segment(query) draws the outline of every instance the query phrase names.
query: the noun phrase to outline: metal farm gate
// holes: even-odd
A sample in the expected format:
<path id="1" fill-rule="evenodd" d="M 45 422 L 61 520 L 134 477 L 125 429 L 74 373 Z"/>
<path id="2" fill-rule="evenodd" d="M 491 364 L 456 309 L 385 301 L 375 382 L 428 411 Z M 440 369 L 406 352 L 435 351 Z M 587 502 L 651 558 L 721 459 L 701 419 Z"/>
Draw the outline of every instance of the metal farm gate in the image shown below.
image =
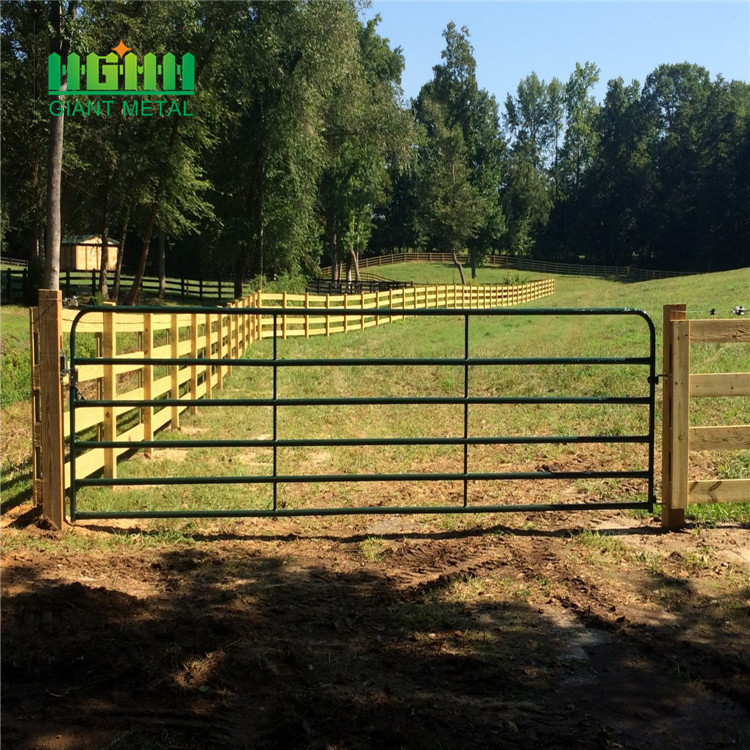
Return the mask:
<path id="1" fill-rule="evenodd" d="M 112 313 L 112 308 L 84 308 L 73 322 L 70 343 L 70 520 L 114 518 L 259 517 L 349 514 L 464 513 L 520 511 L 624 509 L 653 508 L 654 498 L 655 387 L 658 379 L 655 367 L 655 332 L 653 322 L 644 311 L 627 308 L 578 309 L 507 308 L 493 309 L 327 309 L 326 315 L 377 318 L 411 317 L 452 318 L 463 327 L 463 357 L 293 358 L 281 356 L 286 321 L 292 316 L 321 316 L 321 308 L 223 308 L 213 311 L 203 307 L 116 309 L 116 315 L 139 315 L 148 313 L 245 315 L 274 322 L 270 356 L 232 359 L 232 367 L 260 368 L 270 373 L 270 398 L 195 398 L 172 391 L 167 398 L 84 398 L 76 386 L 76 369 L 90 365 L 133 365 L 173 368 L 221 366 L 228 361 L 208 350 L 207 356 L 133 357 L 79 356 L 76 344 L 76 327 L 90 314 Z M 646 322 L 641 356 L 598 357 L 571 356 L 557 357 L 484 357 L 472 355 L 469 336 L 472 320 L 481 317 L 499 320 L 515 317 L 567 316 L 579 323 L 596 316 L 631 316 Z M 76 422 L 87 409 L 186 407 L 199 405 L 203 407 L 264 408 L 272 410 L 272 434 L 252 439 L 152 439 L 136 443 L 94 435 L 76 432 Z M 351 405 L 407 405 L 429 408 L 447 404 L 463 408 L 463 427 L 455 437 L 369 437 L 289 438 L 279 433 L 279 412 L 287 407 L 324 406 L 343 409 Z M 154 449 L 158 448 L 260 448 L 272 450 L 272 463 L 268 474 L 190 476 L 76 477 L 76 460 L 83 452 L 98 449 Z M 279 373 L 289 368 L 338 367 L 452 367 L 463 374 L 463 395 L 446 396 L 424 393 L 418 395 L 289 397 L 279 391 Z M 486 404 L 500 405 L 619 404 L 643 409 L 643 429 L 626 436 L 611 428 L 603 434 L 551 435 L 472 435 L 469 430 L 471 409 Z M 455 446 L 464 453 L 461 472 L 301 474 L 278 472 L 278 452 L 285 448 L 317 448 L 344 446 Z M 472 392 L 472 374 L 480 368 L 545 366 L 564 368 L 571 365 L 598 367 L 642 367 L 641 392 L 637 395 L 479 395 Z M 77 504 L 81 488 L 125 486 L 212 485 L 271 486 L 273 493 L 267 507 L 166 510 L 81 510 Z M 471 446 L 567 444 L 614 444 L 641 444 L 647 447 L 648 459 L 619 470 L 473 471 L 468 451 Z M 284 507 L 278 500 L 278 487 L 298 483 L 380 482 L 434 482 L 453 481 L 463 483 L 463 500 L 452 504 L 381 506 Z M 648 487 L 645 501 L 630 497 L 622 501 L 491 504 L 473 502 L 470 483 L 524 480 L 582 480 L 642 480 Z"/>

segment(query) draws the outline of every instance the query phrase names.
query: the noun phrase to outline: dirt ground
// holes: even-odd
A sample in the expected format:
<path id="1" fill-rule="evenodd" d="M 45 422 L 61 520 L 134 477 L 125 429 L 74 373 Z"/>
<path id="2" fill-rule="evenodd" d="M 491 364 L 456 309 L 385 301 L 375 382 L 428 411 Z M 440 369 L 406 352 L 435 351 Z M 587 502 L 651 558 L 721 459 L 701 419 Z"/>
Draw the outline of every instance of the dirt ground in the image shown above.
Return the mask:
<path id="1" fill-rule="evenodd" d="M 710 748 L 750 747 L 750 530 L 730 526 L 661 534 L 654 519 L 636 519 L 624 513 L 514 515 L 458 518 L 368 517 L 223 522 L 191 529 L 190 536 L 169 540 L 165 527 L 124 530 L 86 522 L 60 534 L 24 520 L 24 508 L 4 517 L 2 571 L 2 747 L 7 748 L 93 749 L 236 748 Z"/>

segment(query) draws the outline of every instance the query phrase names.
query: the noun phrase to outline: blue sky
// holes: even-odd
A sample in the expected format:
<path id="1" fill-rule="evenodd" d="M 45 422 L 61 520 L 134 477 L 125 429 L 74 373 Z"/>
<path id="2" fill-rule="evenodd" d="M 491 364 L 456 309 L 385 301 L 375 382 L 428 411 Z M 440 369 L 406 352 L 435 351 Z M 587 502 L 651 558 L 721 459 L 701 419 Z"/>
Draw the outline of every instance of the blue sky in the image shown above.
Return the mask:
<path id="1" fill-rule="evenodd" d="M 377 13 L 383 18 L 378 32 L 404 51 L 406 65 L 402 81 L 406 98 L 417 96 L 421 86 L 432 77 L 432 67 L 439 63 L 444 41 L 441 34 L 450 20 L 468 27 L 476 59 L 479 85 L 495 95 L 501 107 L 508 92 L 514 92 L 520 79 L 534 71 L 547 82 L 556 76 L 565 82 L 578 62 L 592 61 L 600 68 L 600 82 L 593 93 L 602 101 L 608 80 L 621 75 L 627 83 L 636 78 L 642 85 L 647 75 L 661 63 L 692 62 L 706 67 L 712 75 L 750 82 L 750 0 L 739 2 L 596 2 L 510 2 L 495 0 L 457 2 L 453 0 L 375 0 L 364 15 L 368 18 Z"/>

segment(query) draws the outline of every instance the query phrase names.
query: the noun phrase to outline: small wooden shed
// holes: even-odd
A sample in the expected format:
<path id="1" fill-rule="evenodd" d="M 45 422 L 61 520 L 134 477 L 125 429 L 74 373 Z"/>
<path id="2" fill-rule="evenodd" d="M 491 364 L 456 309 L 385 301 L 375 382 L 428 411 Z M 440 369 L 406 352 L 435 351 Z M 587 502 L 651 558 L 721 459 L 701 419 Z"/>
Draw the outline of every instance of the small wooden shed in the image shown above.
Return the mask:
<path id="1" fill-rule="evenodd" d="M 61 244 L 60 265 L 60 270 L 99 270 L 101 266 L 102 236 L 76 236 L 64 238 Z M 107 270 L 115 270 L 117 258 L 118 241 L 109 238 L 107 245 Z"/>

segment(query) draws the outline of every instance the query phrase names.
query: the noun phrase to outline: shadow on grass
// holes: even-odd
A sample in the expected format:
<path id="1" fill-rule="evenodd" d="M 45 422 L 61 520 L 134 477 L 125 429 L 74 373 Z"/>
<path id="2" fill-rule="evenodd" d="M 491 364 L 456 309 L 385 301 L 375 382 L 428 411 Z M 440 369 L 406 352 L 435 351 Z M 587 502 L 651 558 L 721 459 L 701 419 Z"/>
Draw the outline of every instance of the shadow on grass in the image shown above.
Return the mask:
<path id="1" fill-rule="evenodd" d="M 7 512 L 31 500 L 32 496 L 32 490 L 31 485 L 33 468 L 30 459 L 18 467 L 12 467 L 14 474 L 13 478 L 9 482 L 4 475 L 2 485 L 2 494 L 3 498 L 0 504 L 0 514 Z"/>

